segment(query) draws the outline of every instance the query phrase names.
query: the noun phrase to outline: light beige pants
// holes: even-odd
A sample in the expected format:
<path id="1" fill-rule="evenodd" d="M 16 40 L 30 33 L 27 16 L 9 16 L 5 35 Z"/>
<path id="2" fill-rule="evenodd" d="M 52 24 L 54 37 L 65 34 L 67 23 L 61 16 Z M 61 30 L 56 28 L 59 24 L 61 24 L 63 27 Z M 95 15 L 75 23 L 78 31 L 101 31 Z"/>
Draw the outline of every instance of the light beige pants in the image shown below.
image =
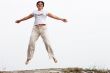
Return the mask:
<path id="1" fill-rule="evenodd" d="M 46 26 L 33 26 L 32 32 L 30 38 L 29 45 L 28 45 L 27 58 L 29 60 L 31 60 L 33 56 L 35 48 L 35 43 L 38 39 L 40 35 L 41 36 L 45 45 L 46 49 L 48 53 L 49 57 L 50 58 L 54 57 L 54 55 L 51 47 L 49 43 L 49 40 L 48 39 L 46 30 L 47 30 Z"/>

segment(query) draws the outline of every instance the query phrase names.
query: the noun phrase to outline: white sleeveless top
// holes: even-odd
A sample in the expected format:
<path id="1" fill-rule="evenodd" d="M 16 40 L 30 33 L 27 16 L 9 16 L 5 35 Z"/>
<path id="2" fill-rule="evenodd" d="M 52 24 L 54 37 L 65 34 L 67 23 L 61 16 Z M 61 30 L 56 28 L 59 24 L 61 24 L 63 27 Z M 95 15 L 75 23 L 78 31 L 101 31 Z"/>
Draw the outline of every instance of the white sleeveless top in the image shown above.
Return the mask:
<path id="1" fill-rule="evenodd" d="M 46 20 L 48 12 L 44 10 L 39 10 L 41 11 L 35 10 L 34 10 L 32 14 L 33 14 L 35 18 L 34 25 L 42 24 L 46 24 Z"/>

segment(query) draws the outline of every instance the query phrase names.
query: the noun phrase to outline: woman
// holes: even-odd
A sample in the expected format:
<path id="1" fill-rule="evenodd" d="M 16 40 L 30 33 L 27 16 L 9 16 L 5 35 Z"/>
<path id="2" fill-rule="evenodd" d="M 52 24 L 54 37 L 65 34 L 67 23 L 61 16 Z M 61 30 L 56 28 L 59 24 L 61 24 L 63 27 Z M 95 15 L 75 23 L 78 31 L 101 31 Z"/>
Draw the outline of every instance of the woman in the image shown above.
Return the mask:
<path id="1" fill-rule="evenodd" d="M 47 34 L 46 31 L 46 21 L 45 21 L 47 16 L 55 19 L 60 20 L 64 22 L 67 22 L 67 20 L 63 18 L 61 18 L 52 14 L 47 12 L 44 10 L 43 11 L 44 3 L 43 1 L 38 1 L 36 4 L 37 10 L 33 11 L 32 13 L 25 17 L 21 19 L 15 21 L 16 23 L 20 23 L 22 21 L 29 19 L 33 17 L 35 17 L 35 20 L 33 28 L 30 39 L 28 47 L 27 55 L 27 59 L 25 64 L 28 64 L 29 62 L 32 58 L 34 53 L 35 47 L 35 43 L 37 40 L 39 36 L 41 36 L 43 40 L 48 53 L 49 57 L 53 59 L 56 64 L 57 62 L 57 61 L 55 57 L 54 58 L 54 54 L 49 43 L 48 37 L 45 35 Z"/>

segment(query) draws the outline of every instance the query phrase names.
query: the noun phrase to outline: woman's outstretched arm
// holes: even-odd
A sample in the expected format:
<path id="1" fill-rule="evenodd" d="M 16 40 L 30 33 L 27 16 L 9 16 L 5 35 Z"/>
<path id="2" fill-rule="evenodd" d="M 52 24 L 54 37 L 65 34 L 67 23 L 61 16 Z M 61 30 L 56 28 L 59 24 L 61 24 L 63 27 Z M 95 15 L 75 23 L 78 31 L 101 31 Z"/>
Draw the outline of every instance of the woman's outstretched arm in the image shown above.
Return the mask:
<path id="1" fill-rule="evenodd" d="M 48 16 L 55 19 L 60 20 L 64 22 L 67 22 L 67 19 L 58 17 L 59 16 L 54 15 L 50 13 L 48 13 L 47 16 Z"/>
<path id="2" fill-rule="evenodd" d="M 20 22 L 31 18 L 35 15 L 31 14 L 29 14 L 29 15 L 21 19 L 15 21 L 15 23 L 20 23 Z"/>

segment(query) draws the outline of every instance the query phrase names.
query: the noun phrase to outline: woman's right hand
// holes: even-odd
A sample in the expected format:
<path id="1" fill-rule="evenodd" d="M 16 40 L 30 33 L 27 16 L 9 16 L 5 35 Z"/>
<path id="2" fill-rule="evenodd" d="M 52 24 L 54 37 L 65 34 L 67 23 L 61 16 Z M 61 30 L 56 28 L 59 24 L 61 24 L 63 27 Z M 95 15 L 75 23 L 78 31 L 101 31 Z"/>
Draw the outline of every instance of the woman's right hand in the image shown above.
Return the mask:
<path id="1" fill-rule="evenodd" d="M 15 23 L 20 23 L 22 21 L 20 20 L 16 20 Z"/>

